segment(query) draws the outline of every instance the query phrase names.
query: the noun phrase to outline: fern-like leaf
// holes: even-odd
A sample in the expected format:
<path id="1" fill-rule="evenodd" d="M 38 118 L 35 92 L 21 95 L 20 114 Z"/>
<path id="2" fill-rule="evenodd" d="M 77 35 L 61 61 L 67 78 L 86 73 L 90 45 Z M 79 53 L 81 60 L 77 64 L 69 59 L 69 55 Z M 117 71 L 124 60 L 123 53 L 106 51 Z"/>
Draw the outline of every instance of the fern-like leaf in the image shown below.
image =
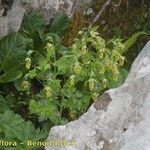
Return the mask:
<path id="1" fill-rule="evenodd" d="M 6 111 L 2 114 L 0 114 L 0 134 L 1 140 L 8 141 L 12 141 L 17 142 L 17 146 L 13 147 L 13 146 L 8 147 L 4 147 L 0 146 L 0 149 L 5 149 L 3 150 L 10 148 L 12 150 L 26 150 L 30 149 L 28 145 L 27 144 L 28 140 L 30 140 L 36 142 L 41 140 L 47 137 L 44 131 L 40 131 L 40 129 L 35 129 L 35 128 L 31 122 L 27 121 L 24 120 L 21 116 L 10 111 Z M 32 147 L 32 148 L 37 150 L 38 149 L 35 145 L 35 147 Z M 21 143 L 23 144 L 20 144 Z"/>
<path id="2" fill-rule="evenodd" d="M 147 33 L 145 32 L 137 32 L 134 34 L 125 41 L 124 44 L 125 47 L 123 52 L 126 52 L 136 41 L 139 36 L 143 35 L 147 35 Z"/>

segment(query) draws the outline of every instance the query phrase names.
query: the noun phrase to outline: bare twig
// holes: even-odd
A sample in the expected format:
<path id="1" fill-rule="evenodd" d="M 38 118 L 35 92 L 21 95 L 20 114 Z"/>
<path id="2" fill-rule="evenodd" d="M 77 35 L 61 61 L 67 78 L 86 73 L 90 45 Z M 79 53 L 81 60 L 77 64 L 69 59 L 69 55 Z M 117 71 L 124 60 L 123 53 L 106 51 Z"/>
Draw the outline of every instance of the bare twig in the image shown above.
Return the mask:
<path id="1" fill-rule="evenodd" d="M 112 0 L 107 0 L 106 2 L 96 16 L 91 24 L 93 26 L 101 16 L 102 14 L 105 10 L 108 5 L 110 5 L 110 4 Z"/>

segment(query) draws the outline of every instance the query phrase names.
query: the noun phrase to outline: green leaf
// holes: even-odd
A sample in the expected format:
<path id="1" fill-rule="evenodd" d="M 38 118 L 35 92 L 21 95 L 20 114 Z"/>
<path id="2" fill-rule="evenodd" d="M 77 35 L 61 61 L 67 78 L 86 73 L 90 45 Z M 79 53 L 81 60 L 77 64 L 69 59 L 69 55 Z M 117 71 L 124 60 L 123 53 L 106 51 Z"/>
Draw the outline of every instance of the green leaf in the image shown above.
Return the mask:
<path id="1" fill-rule="evenodd" d="M 69 24 L 69 19 L 66 14 L 60 13 L 56 15 L 50 27 L 50 31 L 51 33 L 55 33 L 59 35 L 61 38 L 63 36 L 66 31 Z"/>
<path id="2" fill-rule="evenodd" d="M 58 95 L 59 95 L 59 93 L 61 89 L 60 81 L 55 79 L 51 79 L 49 80 L 47 85 L 52 88 L 53 92 Z"/>
<path id="3" fill-rule="evenodd" d="M 2 70 L 6 72 L 10 70 L 10 69 L 13 70 L 15 70 L 12 68 L 24 69 L 22 68 L 23 64 L 25 66 L 24 64 L 26 56 L 26 53 L 28 52 L 24 51 L 14 51 L 16 52 L 12 52 L 5 57 L 3 59 L 1 63 Z"/>
<path id="4" fill-rule="evenodd" d="M 49 117 L 49 119 L 54 115 L 58 114 L 58 112 L 55 102 L 51 99 L 43 99 L 40 101 L 36 101 L 32 99 L 29 104 L 29 109 L 31 114 L 36 114 L 43 118 L 44 119 L 48 119 Z"/>
<path id="5" fill-rule="evenodd" d="M 58 73 L 61 74 L 68 74 L 70 72 L 74 62 L 73 63 L 73 58 L 71 56 L 69 57 L 64 56 L 62 57 L 56 62 L 58 69 Z"/>
<path id="6" fill-rule="evenodd" d="M 0 96 L 0 105 L 1 105 L 0 109 L 0 113 L 3 113 L 4 112 L 4 108 L 5 100 L 1 94 Z"/>
<path id="7" fill-rule="evenodd" d="M 29 78 L 32 79 L 37 76 L 37 71 L 35 67 L 34 69 L 30 70 L 28 74 Z"/>
<path id="8" fill-rule="evenodd" d="M 21 33 L 27 37 L 32 39 L 33 41 L 33 47 L 35 50 L 41 52 L 39 51 L 43 48 L 44 44 L 44 38 L 45 24 L 44 20 L 41 14 L 34 12 L 32 13 L 28 16 L 25 19 L 22 24 L 21 29 Z"/>
<path id="9" fill-rule="evenodd" d="M 123 43 L 125 46 L 124 50 L 122 51 L 125 52 L 136 42 L 136 41 L 139 36 L 143 35 L 147 35 L 147 33 L 145 32 L 137 32 L 130 37 Z"/>
<path id="10" fill-rule="evenodd" d="M 43 17 L 38 13 L 34 12 L 32 13 L 24 19 L 24 20 L 21 27 L 21 32 L 26 35 L 30 37 L 34 37 L 32 36 L 35 32 L 36 31 L 43 32 L 45 29 L 45 25 Z"/>
<path id="11" fill-rule="evenodd" d="M 6 104 L 5 105 L 7 108 L 15 108 L 17 100 L 14 94 L 12 93 L 8 94 L 5 98 Z M 6 108 L 5 110 L 7 110 Z M 11 109 L 9 109 L 9 110 L 10 110 Z"/>
<path id="12" fill-rule="evenodd" d="M 33 42 L 29 39 L 24 38 L 21 34 L 17 33 L 13 33 L 11 34 L 10 34 L 4 37 L 0 40 L 0 55 L 3 59 L 4 58 L 8 55 L 10 55 L 10 53 L 20 51 L 25 51 L 29 48 L 27 47 L 30 47 L 32 43 Z"/>
<path id="13" fill-rule="evenodd" d="M 14 84 L 17 90 L 20 91 L 29 91 L 29 90 L 31 86 L 31 84 L 29 80 L 27 81 L 25 81 L 25 80 L 21 78 L 19 79 L 15 81 L 14 80 Z"/>
<path id="14" fill-rule="evenodd" d="M 0 139 L 8 141 L 14 141 L 18 143 L 16 147 L 8 147 L 12 150 L 14 149 L 17 150 L 28 150 L 29 148 L 27 144 L 26 143 L 28 140 L 37 141 L 43 140 L 48 135 L 42 130 L 41 132 L 40 129 L 35 129 L 35 128 L 31 122 L 27 121 L 24 120 L 21 116 L 10 111 L 5 111 L 5 113 L 1 114 L 0 115 L 0 133 L 3 133 L 4 137 Z M 40 147 L 36 146 L 34 147 L 30 147 L 34 150 L 36 150 Z M 20 144 L 20 143 L 24 143 L 25 144 Z"/>
<path id="15" fill-rule="evenodd" d="M 1 94 L 0 97 L 0 105 L 1 105 L 0 109 L 0 113 L 3 113 L 7 110 L 11 110 L 12 107 L 13 109 L 16 104 L 16 99 L 12 93 L 10 93 L 10 94 L 5 97 L 5 99 Z"/>
<path id="16" fill-rule="evenodd" d="M 119 77 L 117 81 L 110 80 L 109 83 L 108 89 L 109 88 L 115 88 L 121 85 L 121 83 L 122 85 L 125 80 L 128 74 L 128 71 L 126 69 L 122 68 L 120 68 L 119 72 L 119 74 L 120 72 Z"/>
<path id="17" fill-rule="evenodd" d="M 0 83 L 5 83 L 14 81 L 22 77 L 23 74 L 21 70 L 18 70 L 20 69 L 16 66 L 17 67 L 12 68 L 6 72 L 2 75 L 0 77 Z"/>
<path id="18" fill-rule="evenodd" d="M 6 36 L 0 40 L 0 55 L 1 59 L 0 61 L 1 69 L 4 73 L 3 74 L 1 73 L 0 79 L 2 83 L 14 81 L 22 76 L 23 71 L 25 68 L 23 67 L 24 61 L 27 55 L 27 49 L 31 47 L 32 41 L 23 37 L 21 34 L 18 33 L 14 33 L 7 36 Z"/>
<path id="19" fill-rule="evenodd" d="M 69 48 L 66 47 L 62 45 L 61 38 L 55 33 L 49 33 L 45 35 L 46 38 L 48 42 L 52 43 L 55 47 L 56 51 L 56 56 L 59 57 L 63 55 L 68 53 L 69 51 L 70 53 Z"/>

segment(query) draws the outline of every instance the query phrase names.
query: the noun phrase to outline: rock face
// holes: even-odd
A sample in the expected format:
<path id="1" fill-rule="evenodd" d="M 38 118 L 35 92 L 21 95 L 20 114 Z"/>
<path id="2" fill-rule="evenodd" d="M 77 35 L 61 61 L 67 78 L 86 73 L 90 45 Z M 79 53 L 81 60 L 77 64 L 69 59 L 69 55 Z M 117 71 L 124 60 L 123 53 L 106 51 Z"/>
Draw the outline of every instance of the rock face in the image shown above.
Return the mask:
<path id="1" fill-rule="evenodd" d="M 3 36 L 7 35 L 9 33 L 18 31 L 20 27 L 24 16 L 30 12 L 32 11 L 36 11 L 40 12 L 43 16 L 45 20 L 46 24 L 50 23 L 51 19 L 55 13 L 56 12 L 61 11 L 65 12 L 70 16 L 75 12 L 73 11 L 77 10 L 81 9 L 82 6 L 87 4 L 91 2 L 93 0 L 0 0 L 0 38 Z"/>
<path id="2" fill-rule="evenodd" d="M 50 132 L 47 140 L 56 141 L 58 140 L 70 142 L 75 139 L 76 144 L 64 147 L 60 147 L 60 143 L 58 146 L 46 146 L 45 150 L 150 150 L 150 40 L 143 49 L 136 59 L 133 64 L 130 72 L 124 84 L 116 89 L 111 89 L 107 91 L 101 96 L 97 102 L 90 107 L 88 111 L 77 120 L 69 123 L 64 126 L 57 126 L 52 128 Z"/>
<path id="3" fill-rule="evenodd" d="M 1 37 L 8 34 L 8 33 L 18 31 L 21 25 L 24 15 L 30 12 L 31 11 L 38 11 L 42 13 L 44 17 L 46 23 L 49 23 L 50 21 L 50 20 L 56 11 L 64 11 L 68 13 L 69 16 L 71 12 L 70 13 L 73 4 L 73 0 L 0 0 L 0 37 Z"/>

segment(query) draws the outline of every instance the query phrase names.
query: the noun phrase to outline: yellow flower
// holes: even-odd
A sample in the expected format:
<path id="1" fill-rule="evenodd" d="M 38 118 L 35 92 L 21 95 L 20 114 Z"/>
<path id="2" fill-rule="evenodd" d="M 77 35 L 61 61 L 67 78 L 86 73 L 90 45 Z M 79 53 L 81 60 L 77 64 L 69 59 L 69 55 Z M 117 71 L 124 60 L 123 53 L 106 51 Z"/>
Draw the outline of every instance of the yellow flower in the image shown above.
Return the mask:
<path id="1" fill-rule="evenodd" d="M 27 81 L 23 81 L 21 85 L 24 89 L 28 89 L 30 85 L 31 84 Z"/>
<path id="2" fill-rule="evenodd" d="M 29 70 L 31 67 L 31 60 L 28 56 L 25 60 L 26 64 L 26 68 Z"/>
<path id="3" fill-rule="evenodd" d="M 77 76 L 74 75 L 72 75 L 69 77 L 70 81 L 70 85 L 73 86 L 75 83 L 75 77 Z"/>
<path id="4" fill-rule="evenodd" d="M 125 57 L 121 56 L 119 60 L 119 65 L 122 66 L 123 66 L 125 61 Z"/>
<path id="5" fill-rule="evenodd" d="M 48 43 L 46 47 L 47 52 L 47 56 L 46 54 L 47 58 L 49 58 L 54 55 L 55 51 L 55 48 L 53 44 L 49 43 Z"/>
<path id="6" fill-rule="evenodd" d="M 97 81 L 93 78 L 90 78 L 88 82 L 89 82 L 89 87 L 90 91 L 93 91 L 95 87 L 95 82 Z"/>
<path id="7" fill-rule="evenodd" d="M 53 48 L 53 44 L 49 43 L 48 43 L 46 47 L 48 49 L 49 49 Z"/>
<path id="8" fill-rule="evenodd" d="M 105 89 L 107 87 L 108 83 L 107 79 L 105 77 L 102 81 L 102 83 Z"/>
<path id="9" fill-rule="evenodd" d="M 73 119 L 76 117 L 76 112 L 75 111 L 71 111 L 69 114 L 72 120 Z"/>
<path id="10" fill-rule="evenodd" d="M 79 74 L 80 74 L 82 68 L 81 67 L 79 63 L 77 61 L 74 66 L 74 73 L 78 75 Z"/>
<path id="11" fill-rule="evenodd" d="M 78 34 L 81 35 L 83 34 L 83 31 L 79 31 Z"/>
<path id="12" fill-rule="evenodd" d="M 95 92 L 95 93 L 92 94 L 92 97 L 93 101 L 96 101 L 99 95 L 99 94 Z"/>
<path id="13" fill-rule="evenodd" d="M 46 98 L 48 98 L 52 96 L 52 91 L 51 87 L 47 86 L 45 88 L 45 92 Z"/>

